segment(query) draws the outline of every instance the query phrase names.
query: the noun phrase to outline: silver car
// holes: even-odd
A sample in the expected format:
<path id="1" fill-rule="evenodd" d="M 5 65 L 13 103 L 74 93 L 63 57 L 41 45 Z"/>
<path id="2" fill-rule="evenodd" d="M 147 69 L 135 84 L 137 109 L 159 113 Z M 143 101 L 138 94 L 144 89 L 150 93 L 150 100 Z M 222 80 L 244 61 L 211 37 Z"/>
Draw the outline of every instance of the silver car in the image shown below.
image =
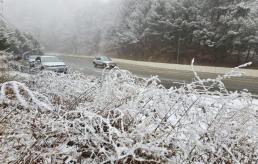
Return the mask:
<path id="1" fill-rule="evenodd" d="M 35 59 L 36 63 L 35 65 L 41 69 L 39 70 L 47 70 L 56 72 L 61 73 L 67 73 L 67 67 L 65 63 L 55 56 L 40 56 Z"/>
<path id="2" fill-rule="evenodd" d="M 113 62 L 111 58 L 104 56 L 97 56 L 99 57 L 95 57 L 95 60 L 94 58 L 93 63 L 94 67 L 97 67 L 98 66 L 106 68 L 106 67 L 109 68 L 113 68 L 117 65 L 114 61 Z"/>

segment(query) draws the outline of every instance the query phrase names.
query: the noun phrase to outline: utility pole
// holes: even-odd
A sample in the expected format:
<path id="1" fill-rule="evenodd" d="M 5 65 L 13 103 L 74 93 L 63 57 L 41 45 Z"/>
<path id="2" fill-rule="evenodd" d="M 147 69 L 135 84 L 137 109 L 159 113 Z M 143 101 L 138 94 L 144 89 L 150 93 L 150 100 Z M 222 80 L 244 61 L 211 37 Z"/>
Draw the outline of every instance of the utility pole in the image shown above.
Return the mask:
<path id="1" fill-rule="evenodd" d="M 181 28 L 177 30 L 178 39 L 177 42 L 178 40 L 177 45 L 177 64 L 181 64 L 179 63 L 180 61 L 179 62 L 180 58 L 180 49 L 181 43 L 180 43 L 182 39 L 181 36 L 182 29 Z"/>
<path id="2" fill-rule="evenodd" d="M 180 50 L 180 39 L 181 39 L 179 35 L 177 46 L 177 64 L 179 64 Z"/>

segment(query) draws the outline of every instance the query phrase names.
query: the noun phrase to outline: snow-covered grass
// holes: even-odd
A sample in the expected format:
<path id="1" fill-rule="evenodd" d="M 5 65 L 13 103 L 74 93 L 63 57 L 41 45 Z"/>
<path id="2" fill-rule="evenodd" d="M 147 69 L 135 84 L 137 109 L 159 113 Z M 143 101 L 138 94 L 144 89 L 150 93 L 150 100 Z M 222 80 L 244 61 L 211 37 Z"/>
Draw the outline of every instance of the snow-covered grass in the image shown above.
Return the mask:
<path id="1" fill-rule="evenodd" d="M 224 86 L 221 79 L 239 75 L 236 69 L 230 73 L 215 79 L 202 80 L 195 74 L 196 81 L 177 88 L 166 89 L 158 83 L 159 79 L 155 77 L 148 79 L 139 78 L 124 70 L 114 69 L 100 79 L 89 78 L 79 73 L 62 75 L 46 72 L 36 75 L 32 75 L 22 82 L 6 82 L 1 84 L 0 107 L 1 111 L 0 120 L 0 163 L 56 163 L 70 163 L 74 162 L 83 163 L 186 163 L 256 163 L 258 156 L 258 128 L 257 124 L 258 118 L 258 104 L 252 99 L 251 94 L 245 91 L 239 92 L 229 92 Z"/>

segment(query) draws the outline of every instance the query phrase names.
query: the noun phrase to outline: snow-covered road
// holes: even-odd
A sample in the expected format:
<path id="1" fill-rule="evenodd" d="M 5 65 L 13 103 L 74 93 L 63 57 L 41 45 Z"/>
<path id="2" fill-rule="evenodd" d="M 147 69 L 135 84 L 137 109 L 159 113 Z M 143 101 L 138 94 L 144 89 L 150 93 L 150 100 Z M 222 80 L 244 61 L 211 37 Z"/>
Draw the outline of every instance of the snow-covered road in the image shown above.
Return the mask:
<path id="1" fill-rule="evenodd" d="M 147 62 L 132 61 L 128 60 L 115 59 L 121 69 L 125 69 L 130 71 L 138 76 L 147 77 L 158 75 L 161 80 L 161 83 L 167 87 L 170 87 L 176 85 L 179 83 L 187 82 L 191 82 L 194 76 L 192 71 L 188 70 L 181 70 L 169 68 L 172 66 L 169 66 L 166 70 L 165 66 L 170 64 L 159 64 L 160 66 L 155 63 Z M 102 68 L 94 68 L 92 62 L 92 57 L 82 56 L 64 55 L 59 54 L 59 57 L 63 59 L 72 69 L 78 70 L 88 75 L 98 76 L 102 76 Z M 258 77 L 253 77 L 256 75 L 251 71 L 248 72 L 254 75 L 254 76 L 237 77 L 225 80 L 224 82 L 228 89 L 233 91 L 237 90 L 240 91 L 244 89 L 247 89 L 254 94 L 258 94 Z M 214 78 L 218 76 L 218 73 L 214 73 L 202 72 L 198 71 L 200 77 L 205 79 L 210 78 Z M 217 71 L 229 70 L 230 69 L 225 69 L 217 69 Z M 197 65 L 197 70 L 200 69 Z M 208 68 L 212 70 L 212 67 Z"/>

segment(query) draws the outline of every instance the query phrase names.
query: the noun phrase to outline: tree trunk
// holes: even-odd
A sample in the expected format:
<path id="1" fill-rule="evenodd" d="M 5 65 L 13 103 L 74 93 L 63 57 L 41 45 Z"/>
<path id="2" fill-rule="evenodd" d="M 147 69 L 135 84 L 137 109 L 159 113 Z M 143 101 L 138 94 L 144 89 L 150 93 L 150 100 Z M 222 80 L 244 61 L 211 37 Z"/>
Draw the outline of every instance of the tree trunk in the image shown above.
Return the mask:
<path id="1" fill-rule="evenodd" d="M 245 59 L 245 62 L 246 64 L 250 56 L 251 48 L 249 48 L 248 51 L 247 55 Z"/>
<path id="2" fill-rule="evenodd" d="M 237 60 L 237 65 L 239 65 L 241 61 L 240 58 L 240 53 L 241 55 L 240 51 L 238 51 Z"/>

